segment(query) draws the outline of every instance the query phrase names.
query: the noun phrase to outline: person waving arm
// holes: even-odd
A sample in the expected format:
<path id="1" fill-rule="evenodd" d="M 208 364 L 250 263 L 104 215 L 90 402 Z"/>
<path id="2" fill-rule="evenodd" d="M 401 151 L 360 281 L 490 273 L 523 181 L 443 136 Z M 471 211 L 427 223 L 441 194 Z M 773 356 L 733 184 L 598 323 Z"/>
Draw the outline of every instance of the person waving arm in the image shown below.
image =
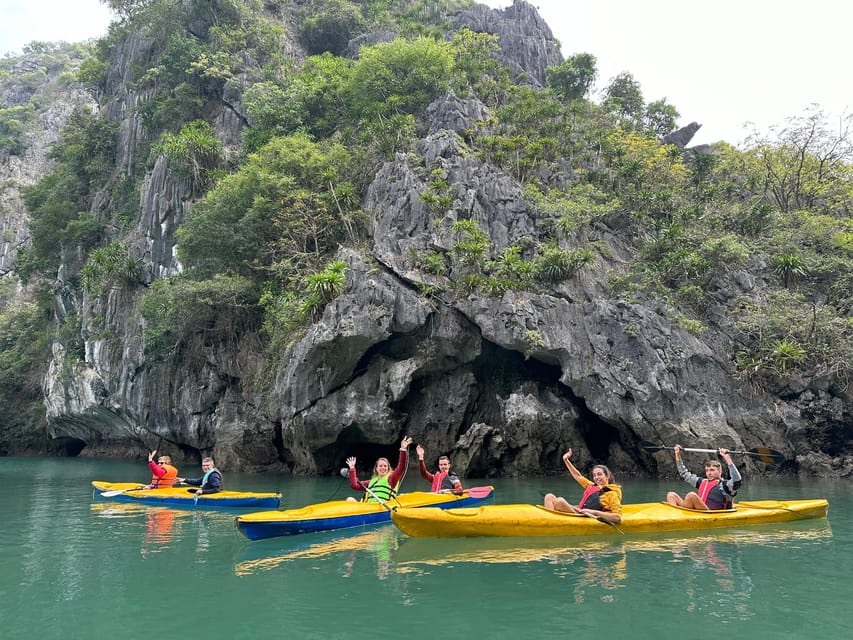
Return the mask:
<path id="1" fill-rule="evenodd" d="M 571 459 L 573 451 L 570 447 L 567 452 L 562 456 L 562 460 L 572 476 L 575 480 L 584 487 L 590 483 L 588 479 L 586 479 L 572 463 L 570 459 Z"/>

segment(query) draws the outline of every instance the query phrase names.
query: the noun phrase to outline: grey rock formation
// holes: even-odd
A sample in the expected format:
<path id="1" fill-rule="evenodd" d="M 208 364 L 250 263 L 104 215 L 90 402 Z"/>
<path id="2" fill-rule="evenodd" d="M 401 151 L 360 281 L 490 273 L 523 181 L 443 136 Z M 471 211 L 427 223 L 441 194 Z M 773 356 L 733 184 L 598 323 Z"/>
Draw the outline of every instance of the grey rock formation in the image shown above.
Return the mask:
<path id="1" fill-rule="evenodd" d="M 466 10 L 453 20 L 454 28 L 468 27 L 473 31 L 497 35 L 501 50 L 498 56 L 499 60 L 514 70 L 519 81 L 535 86 L 545 86 L 545 68 L 552 66 L 556 66 L 563 62 L 559 47 L 550 29 L 531 3 L 520 0 L 504 9 L 492 9 L 485 5 L 477 4 Z"/>
<path id="2" fill-rule="evenodd" d="M 399 35 L 393 31 L 381 31 L 362 35 L 351 40 L 348 45 L 344 55 L 354 59 L 358 57 L 359 49 L 363 46 L 367 46 L 385 43 L 394 41 Z"/>
<path id="3" fill-rule="evenodd" d="M 0 108 L 11 108 L 35 99 L 47 105 L 37 116 L 37 122 L 31 124 L 24 134 L 24 151 L 20 154 L 5 154 L 0 149 L 0 277 L 11 273 L 19 249 L 29 243 L 29 218 L 23 202 L 23 188 L 34 184 L 47 173 L 51 165 L 48 155 L 51 145 L 59 139 L 60 132 L 66 121 L 76 108 L 96 109 L 96 105 L 91 97 L 79 88 L 63 89 L 58 88 L 60 68 L 45 74 L 37 84 L 30 80 L 22 90 L 15 82 L 15 72 L 25 73 L 34 65 L 39 68 L 39 60 L 26 57 L 15 66 L 0 95 Z"/>
<path id="4" fill-rule="evenodd" d="M 691 123 L 665 136 L 663 140 L 664 144 L 672 144 L 681 148 L 686 148 L 689 143 L 701 127 L 700 123 L 692 122 Z"/>
<path id="5" fill-rule="evenodd" d="M 474 98 L 460 99 L 451 90 L 442 98 L 435 101 L 428 107 L 427 116 L 430 128 L 429 133 L 436 133 L 440 131 L 448 131 L 463 136 L 475 128 L 478 123 L 486 121 L 490 116 L 488 108 L 478 99 Z M 428 158 L 428 165 L 432 163 Z"/>

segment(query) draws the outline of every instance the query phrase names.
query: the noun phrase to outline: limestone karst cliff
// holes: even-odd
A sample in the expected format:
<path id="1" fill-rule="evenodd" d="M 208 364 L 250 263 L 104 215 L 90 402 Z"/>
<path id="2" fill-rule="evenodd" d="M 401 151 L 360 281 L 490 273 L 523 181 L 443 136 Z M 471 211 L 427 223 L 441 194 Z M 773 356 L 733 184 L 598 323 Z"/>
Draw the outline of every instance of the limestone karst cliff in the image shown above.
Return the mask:
<path id="1" fill-rule="evenodd" d="M 257 308 L 236 318 L 217 312 L 165 357 L 153 356 L 141 305 L 153 283 L 184 273 L 176 235 L 210 187 L 157 149 L 166 115 L 147 108 L 158 88 L 140 69 L 153 68 L 163 49 L 155 34 L 128 29 L 112 34 L 108 47 L 115 66 L 105 70 L 96 89 L 99 117 L 115 126 L 114 165 L 90 207 L 104 223 L 105 242 L 120 242 L 139 267 L 131 286 L 112 286 L 93 294 L 79 284 L 85 258 L 66 254 L 52 284 L 57 318 L 79 318 L 80 353 L 56 339 L 42 386 L 50 435 L 68 455 L 133 456 L 157 447 L 188 466 L 209 452 L 223 469 L 323 474 L 337 470 L 349 453 L 365 460 L 392 453 L 403 435 L 409 434 L 432 454 L 449 453 L 459 473 L 479 477 L 538 474 L 559 470 L 559 454 L 572 445 L 581 464 L 605 460 L 615 471 L 644 475 L 671 471 L 668 455 L 648 456 L 636 447 L 641 440 L 743 449 L 765 444 L 789 455 L 785 471 L 845 476 L 852 471 L 850 389 L 832 375 L 786 380 L 774 388 L 746 381 L 733 356 L 738 350 L 732 310 L 748 299 L 760 304 L 777 285 L 767 257 L 754 253 L 708 280 L 701 332 L 671 302 L 646 291 L 620 292 L 613 283 L 628 274 L 640 250 L 633 228 L 605 215 L 559 238 L 546 199 L 529 197 L 529 182 L 560 187 L 577 181 L 579 172 L 593 173 L 595 154 L 576 161 L 562 157 L 521 172 L 482 152 L 491 128 L 500 127 L 499 106 L 473 90 L 465 94 L 448 86 L 418 112 L 411 146 L 388 154 L 365 178 L 359 205 L 365 216 L 332 256 L 347 267 L 344 289 L 272 356 Z M 498 36 L 498 59 L 511 82 L 537 92 L 547 85 L 546 69 L 562 63 L 561 50 L 531 4 L 519 1 L 503 11 L 461 2 L 447 12 L 450 32 L 465 28 Z M 211 127 L 222 150 L 219 170 L 236 171 L 254 119 L 251 99 L 270 63 L 245 52 L 236 71 L 220 78 L 208 67 L 210 90 L 193 108 Z M 578 248 L 592 248 L 573 275 L 530 287 L 506 286 L 492 291 L 457 284 L 488 267 L 459 260 L 461 231 L 474 222 L 491 261 L 517 250 L 528 261 L 555 245 L 566 255 Z M 278 53 L 298 64 L 304 59 L 305 3 L 280 2 Z M 119 185 L 124 178 L 139 186 L 133 193 L 139 216 L 122 228 L 112 213 L 124 207 Z M 199 13 L 187 17 L 187 39 L 218 30 L 228 16 Z M 688 163 L 694 124 L 669 137 L 672 163 Z M 398 33 L 394 29 L 354 34 L 346 50 L 357 59 L 357 43 L 393 42 Z M 13 157 L 3 167 L 26 166 L 32 177 L 47 170 L 31 156 Z M 26 242 L 26 218 L 20 216 L 3 222 L 17 242 Z M 424 195 L 435 193 L 440 183 L 440 207 Z M 4 210 L 23 211 L 19 199 Z M 744 459 L 756 474 L 766 468 Z"/>

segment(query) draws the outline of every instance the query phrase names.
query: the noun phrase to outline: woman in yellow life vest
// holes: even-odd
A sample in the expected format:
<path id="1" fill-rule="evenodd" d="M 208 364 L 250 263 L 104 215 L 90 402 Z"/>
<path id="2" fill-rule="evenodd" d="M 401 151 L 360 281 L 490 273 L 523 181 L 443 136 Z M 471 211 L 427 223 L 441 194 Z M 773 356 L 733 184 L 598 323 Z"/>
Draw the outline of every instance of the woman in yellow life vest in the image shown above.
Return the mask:
<path id="1" fill-rule="evenodd" d="M 378 502 L 371 492 L 383 502 L 392 499 L 396 496 L 398 486 L 407 468 L 408 462 L 408 449 L 413 439 L 407 436 L 401 440 L 398 463 L 392 472 L 388 458 L 381 457 L 376 461 L 371 479 L 366 481 L 359 481 L 356 469 L 356 457 L 350 457 L 345 460 L 349 468 L 348 475 L 351 488 L 364 493 L 363 502 Z M 347 501 L 355 501 L 354 497 L 348 497 Z"/>
<path id="2" fill-rule="evenodd" d="M 170 456 L 159 455 L 156 463 L 154 460 L 157 450 L 149 452 L 148 459 L 148 465 L 152 475 L 151 483 L 144 488 L 148 489 L 163 488 L 171 487 L 175 484 L 178 472 L 177 468 L 172 466 Z"/>
<path id="3" fill-rule="evenodd" d="M 572 476 L 581 486 L 584 490 L 580 503 L 575 507 L 563 498 L 550 493 L 544 497 L 544 507 L 553 510 L 588 515 L 615 525 L 621 523 L 622 504 L 621 506 L 622 491 L 621 486 L 615 483 L 614 477 L 608 468 L 603 465 L 595 465 L 592 470 L 592 481 L 583 476 L 570 461 L 573 449 L 569 449 L 562 457 L 564 463 Z"/>

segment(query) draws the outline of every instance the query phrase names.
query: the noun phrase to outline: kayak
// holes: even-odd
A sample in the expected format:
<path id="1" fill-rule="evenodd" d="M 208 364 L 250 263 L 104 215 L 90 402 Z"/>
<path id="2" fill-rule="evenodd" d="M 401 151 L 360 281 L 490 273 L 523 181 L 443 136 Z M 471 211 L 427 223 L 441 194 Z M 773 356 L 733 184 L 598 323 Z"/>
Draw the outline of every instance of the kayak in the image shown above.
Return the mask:
<path id="1" fill-rule="evenodd" d="M 590 516 L 552 511 L 538 505 L 524 504 L 494 505 L 443 511 L 436 509 L 398 509 L 391 516 L 393 523 L 402 531 L 412 537 L 537 536 L 587 535 L 698 530 L 772 523 L 826 517 L 829 503 L 823 499 L 810 500 L 738 502 L 733 510 L 699 511 L 674 506 L 664 502 L 629 504 L 623 505 L 622 520 L 618 525 L 607 524 Z"/>
<path id="2" fill-rule="evenodd" d="M 383 504 L 376 502 L 355 502 L 343 500 L 331 501 L 309 505 L 301 508 L 278 511 L 266 511 L 246 514 L 235 517 L 235 523 L 238 530 L 251 540 L 324 531 L 385 523 L 389 522 L 392 510 L 403 508 L 413 510 L 423 507 L 439 507 L 430 511 L 461 507 L 471 507 L 493 497 L 493 486 L 468 488 L 462 494 L 419 492 L 403 493 Z"/>
<path id="3" fill-rule="evenodd" d="M 196 498 L 195 491 L 196 487 L 181 486 L 153 489 L 138 489 L 140 483 L 115 483 L 99 481 L 92 481 L 95 498 L 145 504 L 179 506 L 194 508 L 233 508 L 237 507 L 248 508 L 276 508 L 280 505 L 281 493 L 261 492 L 222 491 L 212 494 L 204 494 Z"/>

